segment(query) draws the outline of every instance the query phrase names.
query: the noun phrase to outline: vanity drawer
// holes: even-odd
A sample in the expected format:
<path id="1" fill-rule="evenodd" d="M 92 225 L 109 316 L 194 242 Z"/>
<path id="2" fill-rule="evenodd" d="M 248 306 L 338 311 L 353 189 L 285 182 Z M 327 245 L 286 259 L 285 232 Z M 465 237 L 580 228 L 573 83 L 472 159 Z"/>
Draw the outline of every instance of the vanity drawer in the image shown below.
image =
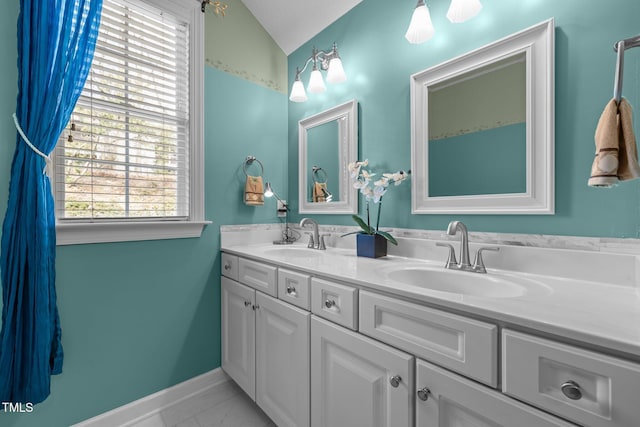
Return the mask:
<path id="1" fill-rule="evenodd" d="M 311 312 L 326 319 L 357 331 L 357 317 L 358 289 L 353 287 L 343 285 L 317 278 L 311 278 Z"/>
<path id="2" fill-rule="evenodd" d="M 439 365 L 458 372 L 492 387 L 497 387 L 498 353 L 497 339 L 498 335 L 497 326 L 456 315 L 435 309 L 366 291 L 360 291 L 360 304 L 359 331 L 365 334 Z"/>
<path id="3" fill-rule="evenodd" d="M 637 427 L 640 422 L 640 365 L 594 352 L 509 330 L 504 330 L 502 335 L 503 345 L 503 391 L 508 394 L 551 412 L 588 427 Z"/>
<path id="4" fill-rule="evenodd" d="M 238 281 L 264 293 L 277 298 L 277 268 L 273 266 L 257 262 L 243 258 L 239 258 L 238 263 Z"/>
<path id="5" fill-rule="evenodd" d="M 575 425 L 510 398 L 496 390 L 490 389 L 470 380 L 424 361 L 416 359 L 416 427 L 423 427 L 461 426 L 488 427 L 575 427 Z"/>
<path id="6" fill-rule="evenodd" d="M 310 310 L 310 296 L 309 291 L 311 279 L 309 275 L 280 268 L 278 270 L 278 298 L 308 311 Z"/>
<path id="7" fill-rule="evenodd" d="M 233 280 L 238 281 L 238 258 L 237 256 L 225 253 L 221 253 L 221 274 Z"/>

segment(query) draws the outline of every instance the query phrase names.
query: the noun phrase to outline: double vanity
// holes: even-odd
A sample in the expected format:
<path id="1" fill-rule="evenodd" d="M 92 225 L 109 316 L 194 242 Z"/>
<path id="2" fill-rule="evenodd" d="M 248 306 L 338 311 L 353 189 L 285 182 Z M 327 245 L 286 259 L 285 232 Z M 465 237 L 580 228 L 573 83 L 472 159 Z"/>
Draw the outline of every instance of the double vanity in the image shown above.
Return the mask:
<path id="1" fill-rule="evenodd" d="M 636 256 L 628 254 L 470 243 L 472 255 L 481 247 L 499 248 L 500 252 L 484 252 L 487 274 L 445 267 L 448 249 L 439 246 L 451 243 L 459 254 L 458 240 L 438 239 L 399 238 L 397 253 L 378 260 L 356 257 L 351 238 L 339 238 L 337 233 L 327 236 L 327 250 L 310 249 L 303 243 L 279 247 L 271 242 L 279 230 L 260 231 L 229 227 L 222 230 L 222 369 L 280 426 L 304 427 L 377 426 L 403 427 L 486 426 L 522 427 L 555 426 L 630 427 L 640 424 L 640 289 L 636 282 Z"/>

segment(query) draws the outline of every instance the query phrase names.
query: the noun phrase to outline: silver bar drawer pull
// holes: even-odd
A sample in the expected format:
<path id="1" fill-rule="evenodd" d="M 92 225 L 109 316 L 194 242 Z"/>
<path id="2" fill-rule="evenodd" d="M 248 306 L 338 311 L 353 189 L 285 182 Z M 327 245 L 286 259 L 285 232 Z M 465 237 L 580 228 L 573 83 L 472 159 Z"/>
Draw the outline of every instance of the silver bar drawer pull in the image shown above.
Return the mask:
<path id="1" fill-rule="evenodd" d="M 574 400 L 580 400 L 582 397 L 582 392 L 579 384 L 573 381 L 569 380 L 561 385 L 561 389 L 564 395 L 568 398 Z"/>

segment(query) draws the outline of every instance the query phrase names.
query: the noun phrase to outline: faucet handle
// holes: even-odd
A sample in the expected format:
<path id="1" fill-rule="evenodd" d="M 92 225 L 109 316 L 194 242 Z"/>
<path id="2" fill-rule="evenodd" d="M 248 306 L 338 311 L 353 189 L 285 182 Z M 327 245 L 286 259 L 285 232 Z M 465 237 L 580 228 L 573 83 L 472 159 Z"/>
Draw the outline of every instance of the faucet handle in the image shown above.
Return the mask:
<path id="1" fill-rule="evenodd" d="M 318 249 L 321 250 L 326 250 L 325 237 L 330 236 L 330 234 L 324 234 L 319 237 Z"/>
<path id="2" fill-rule="evenodd" d="M 473 267 L 473 271 L 480 273 L 486 273 L 486 269 L 483 261 L 482 254 L 483 251 L 493 251 L 497 252 L 501 249 L 498 247 L 483 247 L 478 249 L 475 259 Z"/>
<path id="3" fill-rule="evenodd" d="M 308 246 L 306 247 L 313 249 L 315 248 L 315 243 L 313 237 L 314 236 L 310 233 L 304 233 L 308 235 L 309 235 L 309 239 Z"/>
<path id="4" fill-rule="evenodd" d="M 445 268 L 456 268 L 457 264 L 457 262 L 453 245 L 446 243 L 436 242 L 436 246 L 444 247 L 448 247 L 449 249 L 449 253 L 445 266 Z"/>

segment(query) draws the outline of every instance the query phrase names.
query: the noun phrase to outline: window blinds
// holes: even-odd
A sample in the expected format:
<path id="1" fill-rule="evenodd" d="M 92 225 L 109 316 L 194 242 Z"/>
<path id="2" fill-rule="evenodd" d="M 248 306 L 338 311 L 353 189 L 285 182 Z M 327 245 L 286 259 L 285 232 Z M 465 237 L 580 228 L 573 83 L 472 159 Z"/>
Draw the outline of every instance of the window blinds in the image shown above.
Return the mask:
<path id="1" fill-rule="evenodd" d="M 57 219 L 64 220 L 139 219 L 186 219 L 189 214 L 189 63 L 188 24 L 179 22 L 165 12 L 137 6 L 124 0 L 104 0 L 100 31 L 91 71 L 69 123 L 60 138 L 56 152 L 56 201 Z"/>

